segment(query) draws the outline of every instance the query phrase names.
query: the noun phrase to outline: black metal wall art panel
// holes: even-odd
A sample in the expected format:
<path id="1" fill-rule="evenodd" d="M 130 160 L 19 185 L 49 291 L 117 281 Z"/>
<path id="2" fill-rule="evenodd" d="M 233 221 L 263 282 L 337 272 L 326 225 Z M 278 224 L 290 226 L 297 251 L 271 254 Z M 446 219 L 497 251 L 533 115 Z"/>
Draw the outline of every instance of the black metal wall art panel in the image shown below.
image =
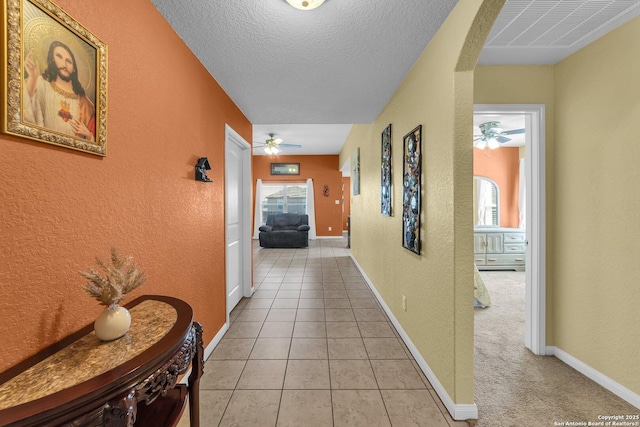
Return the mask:
<path id="1" fill-rule="evenodd" d="M 392 216 L 392 171 L 391 156 L 392 152 L 391 139 L 391 124 L 389 124 L 383 131 L 381 135 L 381 146 L 382 144 L 381 153 L 381 214 L 387 216 Z"/>
<path id="2" fill-rule="evenodd" d="M 419 255 L 421 244 L 420 237 L 421 190 L 422 159 L 421 125 L 420 125 L 403 137 L 403 144 L 404 148 L 403 153 L 403 247 Z"/>

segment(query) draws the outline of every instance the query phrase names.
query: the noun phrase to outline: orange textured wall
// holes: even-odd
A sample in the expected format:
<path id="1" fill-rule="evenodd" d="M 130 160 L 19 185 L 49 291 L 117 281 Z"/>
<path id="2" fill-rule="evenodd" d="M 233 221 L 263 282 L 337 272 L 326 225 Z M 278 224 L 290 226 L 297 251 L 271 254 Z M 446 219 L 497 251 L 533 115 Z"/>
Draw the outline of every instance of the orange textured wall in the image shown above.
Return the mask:
<path id="1" fill-rule="evenodd" d="M 339 169 L 339 155 L 321 155 L 277 156 L 253 156 L 253 180 L 262 179 L 264 183 L 273 182 L 305 182 L 309 178 L 313 179 L 314 187 L 316 215 L 316 232 L 318 236 L 342 236 L 342 173 Z M 292 176 L 270 176 L 270 163 L 300 163 L 300 175 Z M 329 186 L 329 196 L 325 197 L 323 193 L 324 184 Z M 335 204 L 337 199 L 340 204 Z M 327 230 L 331 227 L 332 231 Z"/>
<path id="2" fill-rule="evenodd" d="M 350 214 L 350 204 L 351 186 L 350 177 L 343 177 L 343 201 L 344 205 L 343 214 L 343 230 L 348 230 L 347 218 Z"/>
<path id="3" fill-rule="evenodd" d="M 488 151 L 490 157 L 486 155 L 485 150 L 474 149 L 474 175 L 488 177 L 497 183 L 500 193 L 500 225 L 504 227 L 518 227 L 519 223 L 518 198 L 519 184 L 519 149 L 516 147 L 502 147 L 497 149 Z"/>
<path id="4" fill-rule="evenodd" d="M 184 299 L 195 309 L 195 319 L 203 323 L 205 343 L 209 342 L 225 322 L 224 219 L 224 127 L 226 122 L 250 142 L 253 127 L 149 1 L 114 0 L 103 2 L 56 0 L 57 4 L 108 45 L 108 90 L 107 157 L 101 157 L 7 135 L 0 135 L 0 332 L 1 339 L 0 372 L 94 320 L 102 308 L 82 291 L 83 280 L 77 272 L 95 265 L 94 257 L 106 258 L 112 245 L 123 254 L 133 256 L 138 265 L 147 272 L 148 282 L 125 299 L 125 303 L 142 294 L 164 294 Z M 194 182 L 194 166 L 199 156 L 208 156 L 212 169 L 209 173 L 212 183 Z"/>

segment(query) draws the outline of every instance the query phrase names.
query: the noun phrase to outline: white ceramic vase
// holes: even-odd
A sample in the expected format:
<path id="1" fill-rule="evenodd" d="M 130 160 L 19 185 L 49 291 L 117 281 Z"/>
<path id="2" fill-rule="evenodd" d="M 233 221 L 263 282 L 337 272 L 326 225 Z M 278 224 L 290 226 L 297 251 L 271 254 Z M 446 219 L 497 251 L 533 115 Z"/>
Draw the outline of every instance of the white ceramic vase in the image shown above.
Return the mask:
<path id="1" fill-rule="evenodd" d="M 94 323 L 94 329 L 97 337 L 104 341 L 109 341 L 117 339 L 126 334 L 130 327 L 131 323 L 131 317 L 129 311 L 125 308 L 118 305 L 113 305 L 104 310 L 98 317 Z"/>

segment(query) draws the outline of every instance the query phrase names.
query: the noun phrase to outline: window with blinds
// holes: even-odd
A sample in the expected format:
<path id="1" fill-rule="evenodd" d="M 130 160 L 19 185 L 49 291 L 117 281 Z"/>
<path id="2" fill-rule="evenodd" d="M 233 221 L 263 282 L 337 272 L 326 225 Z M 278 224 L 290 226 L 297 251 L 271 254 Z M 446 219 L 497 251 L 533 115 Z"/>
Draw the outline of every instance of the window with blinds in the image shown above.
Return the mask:
<path id="1" fill-rule="evenodd" d="M 307 187 L 305 183 L 285 184 L 267 184 L 263 183 L 262 188 L 262 197 L 260 203 L 261 205 L 262 219 L 261 223 L 265 225 L 268 214 L 287 213 L 307 214 Z"/>

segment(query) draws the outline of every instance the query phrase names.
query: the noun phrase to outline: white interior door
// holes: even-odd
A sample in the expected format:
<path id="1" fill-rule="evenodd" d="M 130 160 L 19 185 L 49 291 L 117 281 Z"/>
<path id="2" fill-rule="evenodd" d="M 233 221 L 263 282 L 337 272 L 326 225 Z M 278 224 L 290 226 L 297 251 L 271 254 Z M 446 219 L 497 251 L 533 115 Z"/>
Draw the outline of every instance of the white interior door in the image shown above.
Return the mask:
<path id="1" fill-rule="evenodd" d="M 545 256 L 546 250 L 545 207 L 545 107 L 541 104 L 502 104 L 498 105 L 476 104 L 473 109 L 475 114 L 504 114 L 524 115 L 526 132 L 525 136 L 526 152 L 525 172 L 526 180 L 526 250 L 525 321 L 525 347 L 530 349 L 535 355 L 546 355 L 546 265 Z"/>
<path id="2" fill-rule="evenodd" d="M 235 307 L 243 296 L 250 296 L 251 283 L 250 264 L 250 241 L 247 236 L 250 231 L 250 222 L 248 222 L 246 213 L 250 211 L 250 180 L 251 174 L 247 159 L 250 154 L 250 146 L 240 136 L 227 126 L 225 149 L 225 210 L 226 232 L 226 276 L 227 314 Z"/>

